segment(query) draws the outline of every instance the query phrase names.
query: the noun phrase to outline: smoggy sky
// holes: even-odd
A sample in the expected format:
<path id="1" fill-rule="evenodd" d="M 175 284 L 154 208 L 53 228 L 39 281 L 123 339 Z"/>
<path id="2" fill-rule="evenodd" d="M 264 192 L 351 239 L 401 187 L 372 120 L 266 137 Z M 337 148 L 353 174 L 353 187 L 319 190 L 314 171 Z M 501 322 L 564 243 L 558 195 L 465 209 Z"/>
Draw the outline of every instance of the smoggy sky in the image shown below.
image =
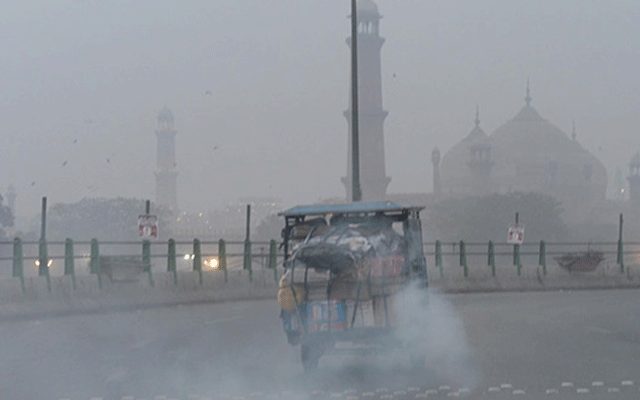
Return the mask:
<path id="1" fill-rule="evenodd" d="M 217 208 L 242 196 L 279 196 L 287 204 L 312 202 L 321 198 L 345 196 L 340 179 L 346 172 L 347 123 L 342 114 L 348 105 L 349 51 L 344 39 L 349 35 L 349 0 L 298 0 L 84 1 L 29 0 L 0 2 L 0 122 L 3 144 L 0 148 L 0 191 L 13 183 L 18 193 L 18 214 L 37 214 L 41 196 L 47 195 L 50 202 L 75 202 L 84 197 L 134 197 L 155 199 L 156 114 L 166 104 L 175 114 L 179 199 L 180 207 L 196 211 Z M 488 134 L 515 115 L 524 104 L 526 80 L 531 79 L 532 104 L 542 116 L 569 134 L 574 118 L 579 141 L 603 162 L 608 171 L 611 194 L 617 166 L 627 174 L 627 162 L 640 147 L 640 4 L 635 0 L 609 2 L 576 0 L 483 0 L 473 1 L 377 0 L 382 15 L 381 34 L 387 39 L 382 51 L 384 107 L 390 112 L 385 124 L 387 174 L 392 177 L 389 192 L 431 192 L 431 149 L 437 145 L 444 153 L 472 129 L 476 104 L 480 107 L 481 126 Z"/>

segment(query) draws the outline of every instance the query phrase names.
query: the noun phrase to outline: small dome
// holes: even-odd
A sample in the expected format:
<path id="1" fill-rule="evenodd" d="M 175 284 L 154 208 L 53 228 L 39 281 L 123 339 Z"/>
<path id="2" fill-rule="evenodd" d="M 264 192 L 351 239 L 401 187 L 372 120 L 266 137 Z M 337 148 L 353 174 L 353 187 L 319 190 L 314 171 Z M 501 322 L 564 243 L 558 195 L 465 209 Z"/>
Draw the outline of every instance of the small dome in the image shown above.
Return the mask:
<path id="1" fill-rule="evenodd" d="M 630 166 L 640 166 L 640 151 L 639 151 L 631 158 L 630 162 Z"/>
<path id="2" fill-rule="evenodd" d="M 481 148 L 489 153 L 491 152 L 492 142 L 489 137 L 479 125 L 478 117 L 476 115 L 476 125 L 464 139 L 447 151 L 442 159 L 441 168 L 442 183 L 444 193 L 455 196 L 469 194 L 473 185 L 471 172 L 468 163 L 472 159 L 472 154 L 476 149 Z"/>
<path id="3" fill-rule="evenodd" d="M 158 114 L 157 118 L 159 123 L 164 123 L 172 125 L 174 120 L 174 117 L 172 111 L 166 106 L 164 106 L 160 111 Z"/>
<path id="4" fill-rule="evenodd" d="M 359 0 L 357 6 L 357 10 L 359 14 L 372 14 L 378 16 L 379 16 L 379 13 L 378 8 L 376 4 L 373 0 Z"/>

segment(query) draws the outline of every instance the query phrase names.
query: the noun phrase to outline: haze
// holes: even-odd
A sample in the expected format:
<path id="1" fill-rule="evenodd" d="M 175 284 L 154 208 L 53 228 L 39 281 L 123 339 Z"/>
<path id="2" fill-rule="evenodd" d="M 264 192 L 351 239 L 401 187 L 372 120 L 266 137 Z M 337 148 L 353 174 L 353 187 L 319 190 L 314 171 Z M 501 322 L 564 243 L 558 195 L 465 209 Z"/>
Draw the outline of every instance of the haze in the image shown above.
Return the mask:
<path id="1" fill-rule="evenodd" d="M 42 195 L 54 202 L 75 202 L 84 197 L 155 197 L 156 114 L 166 104 L 175 114 L 179 199 L 181 209 L 214 209 L 242 196 L 271 195 L 283 198 L 286 204 L 314 202 L 319 199 L 345 196 L 340 179 L 346 172 L 347 124 L 342 114 L 348 106 L 349 51 L 344 39 L 349 35 L 349 1 L 238 0 L 102 2 L 98 1 L 7 1 L 0 3 L 0 114 L 4 145 L 0 147 L 1 191 L 13 183 L 18 193 L 17 214 L 36 214 Z M 640 147 L 640 3 L 634 0 L 612 2 L 487 0 L 470 2 L 377 0 L 383 18 L 380 29 L 386 40 L 382 53 L 384 107 L 390 112 L 385 124 L 387 174 L 392 177 L 388 192 L 431 192 L 431 148 L 439 146 L 443 154 L 472 130 L 476 103 L 484 130 L 489 133 L 515 115 L 524 104 L 526 79 L 531 78 L 532 103 L 544 118 L 569 133 L 574 119 L 580 143 L 602 161 L 607 169 L 611 197 L 616 167 L 626 172 L 628 160 Z"/>

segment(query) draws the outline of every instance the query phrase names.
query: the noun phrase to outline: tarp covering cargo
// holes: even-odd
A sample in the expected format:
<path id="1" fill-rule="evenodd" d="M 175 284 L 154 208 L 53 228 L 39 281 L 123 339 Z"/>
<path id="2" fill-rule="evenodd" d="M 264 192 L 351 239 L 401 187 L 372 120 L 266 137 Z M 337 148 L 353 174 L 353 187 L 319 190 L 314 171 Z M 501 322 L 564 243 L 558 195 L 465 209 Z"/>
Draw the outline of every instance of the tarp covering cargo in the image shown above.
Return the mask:
<path id="1" fill-rule="evenodd" d="M 363 300 L 379 294 L 393 292 L 400 288 L 397 284 L 402 278 L 405 268 L 405 240 L 382 219 L 373 224 L 340 224 L 329 227 L 322 227 L 321 234 L 314 235 L 312 230 L 306 240 L 294 247 L 287 272 L 281 279 L 278 298 L 282 308 L 286 310 L 294 309 L 296 305 L 306 300 L 325 300 L 329 298 L 337 300 Z"/>

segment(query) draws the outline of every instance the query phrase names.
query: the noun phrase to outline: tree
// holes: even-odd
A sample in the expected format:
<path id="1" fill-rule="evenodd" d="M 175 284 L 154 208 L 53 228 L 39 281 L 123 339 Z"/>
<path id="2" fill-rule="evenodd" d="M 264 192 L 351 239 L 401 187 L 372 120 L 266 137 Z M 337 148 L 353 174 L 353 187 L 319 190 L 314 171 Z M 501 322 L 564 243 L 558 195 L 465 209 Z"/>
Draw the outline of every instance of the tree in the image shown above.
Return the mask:
<path id="1" fill-rule="evenodd" d="M 138 232 L 137 223 L 138 215 L 144 213 L 145 202 L 139 199 L 123 198 L 96 198 L 92 199 L 83 199 L 79 202 L 68 204 L 59 203 L 52 206 L 48 213 L 48 219 L 47 238 L 55 240 L 62 240 L 67 237 L 77 240 L 87 240 L 94 238 L 101 240 L 120 240 L 125 241 L 138 239 Z M 152 209 L 153 213 L 158 215 L 160 233 L 162 237 L 168 238 L 170 210 L 153 205 Z"/>
<path id="2" fill-rule="evenodd" d="M 14 223 L 14 217 L 12 212 L 10 208 L 3 204 L 4 199 L 0 194 L 0 240 L 7 240 L 6 233 L 3 228 L 13 227 Z"/>
<path id="3" fill-rule="evenodd" d="M 542 240 L 551 241 L 557 241 L 566 239 L 568 235 L 568 230 L 561 217 L 562 210 L 561 204 L 551 197 L 535 193 L 512 193 L 510 194 L 495 194 L 483 197 L 468 197 L 460 199 L 453 199 L 440 202 L 433 206 L 428 212 L 425 229 L 436 238 L 445 241 L 455 241 L 462 240 L 476 242 L 487 242 L 491 240 L 498 242 L 506 241 L 507 231 L 509 224 L 515 222 L 515 213 L 519 212 L 519 222 L 525 224 L 525 240 L 529 242 Z"/>

